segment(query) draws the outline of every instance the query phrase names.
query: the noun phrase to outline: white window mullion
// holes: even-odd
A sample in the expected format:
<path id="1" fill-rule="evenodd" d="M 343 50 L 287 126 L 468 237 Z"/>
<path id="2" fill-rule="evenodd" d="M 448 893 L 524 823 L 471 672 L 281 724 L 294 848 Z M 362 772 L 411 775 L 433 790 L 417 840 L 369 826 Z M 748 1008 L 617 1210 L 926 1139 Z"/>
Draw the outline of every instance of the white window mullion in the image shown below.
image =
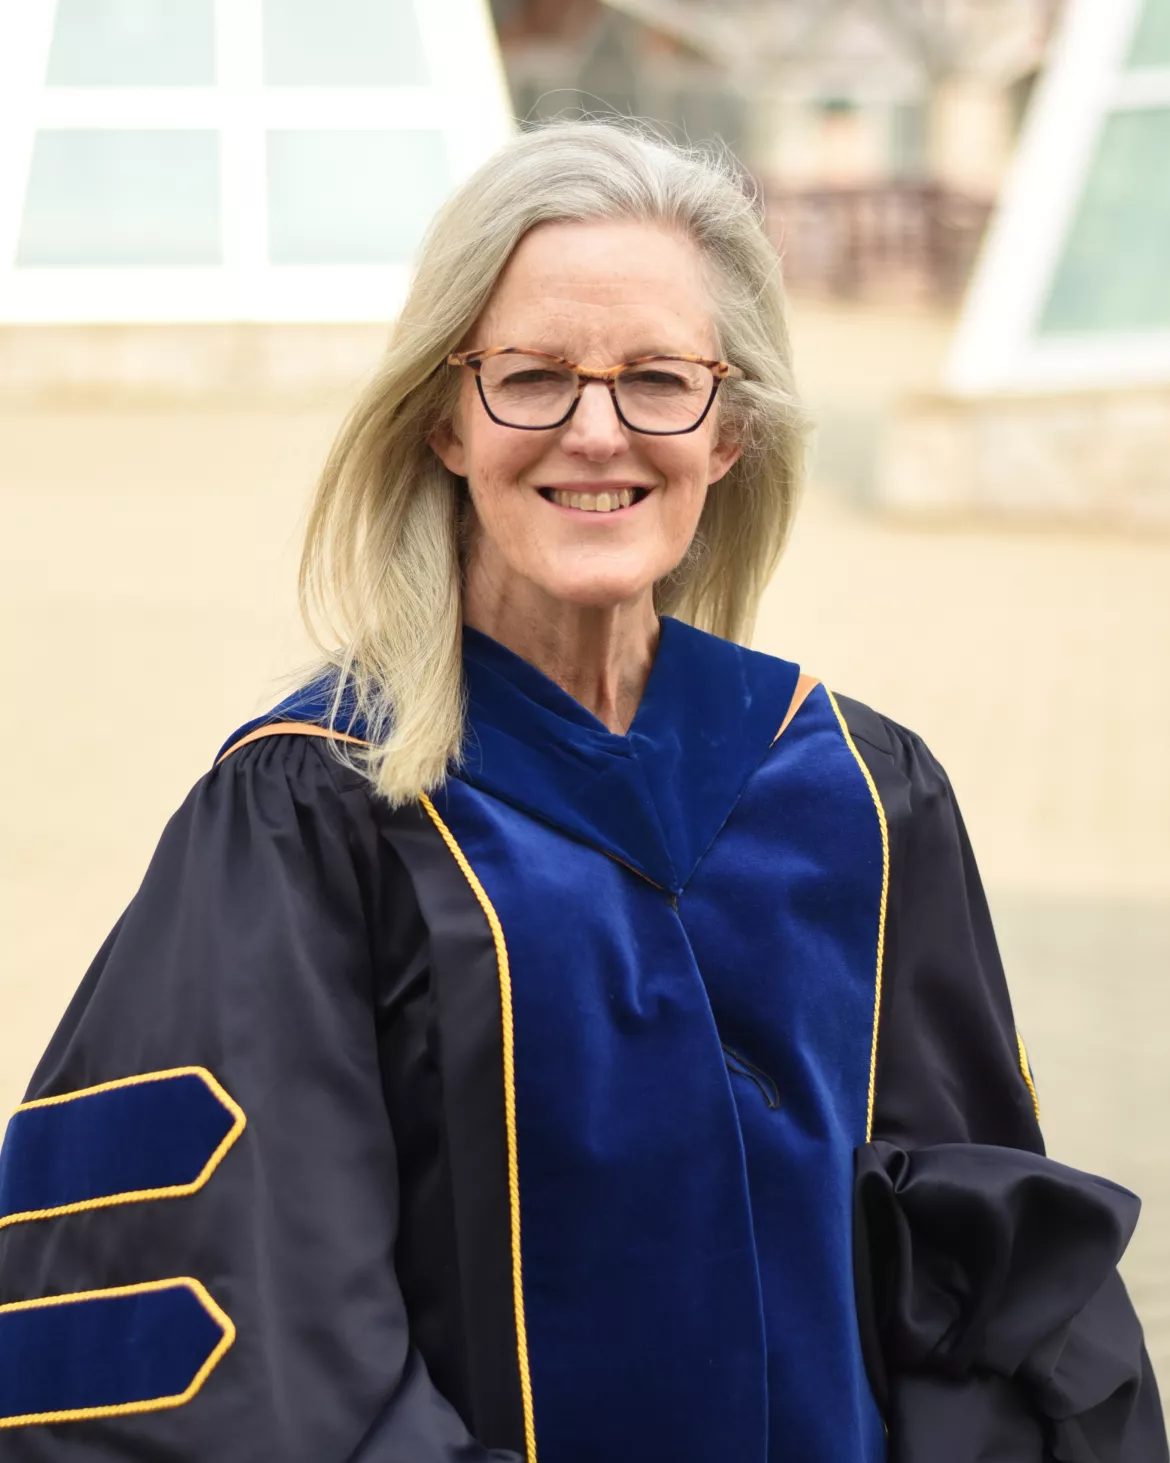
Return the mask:
<path id="1" fill-rule="evenodd" d="M 266 190 L 264 141 L 264 92 L 262 82 L 262 23 L 261 0 L 216 0 L 217 61 L 220 102 L 220 129 L 225 305 L 233 318 L 250 319 L 257 306 L 259 280 L 266 267 Z"/>
<path id="2" fill-rule="evenodd" d="M 220 102 L 218 91 L 212 88 L 51 88 L 43 90 L 37 111 L 39 126 L 46 128 L 211 129 L 219 126 Z"/>
<path id="3" fill-rule="evenodd" d="M 16 282 L 4 275 L 14 261 L 20 230 L 23 206 L 38 120 L 37 105 L 47 67 L 54 12 L 54 0 L 21 0 L 20 4 L 8 7 L 0 44 L 0 230 L 0 301 Z"/>
<path id="4" fill-rule="evenodd" d="M 968 293 L 947 369 L 948 387 L 961 394 L 1037 386 L 1055 357 L 1051 345 L 1032 338 L 1085 186 L 1104 123 L 1123 86 L 1125 62 L 1143 0 L 1072 0 L 1034 100 L 1015 161 Z M 1084 372 L 1084 365 L 1069 364 L 1070 373 Z"/>
<path id="5" fill-rule="evenodd" d="M 486 156 L 504 144 L 514 128 L 511 101 L 504 74 L 488 0 L 422 0 L 416 6 L 422 42 L 444 120 L 450 161 L 457 177 L 465 176 L 483 161 Z"/>
<path id="6" fill-rule="evenodd" d="M 1116 77 L 1110 97 L 1110 106 L 1117 109 L 1128 108 L 1157 107 L 1170 105 L 1170 67 L 1132 69 Z"/>

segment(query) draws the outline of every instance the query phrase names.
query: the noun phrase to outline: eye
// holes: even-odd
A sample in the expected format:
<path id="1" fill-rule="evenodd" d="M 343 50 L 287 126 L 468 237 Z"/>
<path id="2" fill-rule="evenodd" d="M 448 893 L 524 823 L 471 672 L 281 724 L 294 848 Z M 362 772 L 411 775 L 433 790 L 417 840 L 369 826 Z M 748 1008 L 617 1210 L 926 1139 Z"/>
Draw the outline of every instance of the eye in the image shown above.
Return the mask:
<path id="1" fill-rule="evenodd" d="M 561 381 L 565 374 L 550 368 L 540 368 L 534 367 L 510 372 L 503 376 L 501 384 L 511 386 L 543 385 Z"/>
<path id="2" fill-rule="evenodd" d="M 688 376 L 660 367 L 654 368 L 641 368 L 623 373 L 622 379 L 628 386 L 662 391 L 681 390 L 689 389 L 692 383 Z"/>

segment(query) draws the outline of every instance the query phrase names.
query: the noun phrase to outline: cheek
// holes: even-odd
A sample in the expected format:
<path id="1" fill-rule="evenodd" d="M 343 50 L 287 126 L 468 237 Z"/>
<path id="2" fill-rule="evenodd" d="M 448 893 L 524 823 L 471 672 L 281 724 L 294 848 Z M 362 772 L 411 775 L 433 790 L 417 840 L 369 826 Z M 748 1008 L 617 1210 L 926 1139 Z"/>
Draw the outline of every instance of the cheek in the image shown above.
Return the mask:
<path id="1" fill-rule="evenodd" d="M 480 413 L 480 419 L 469 422 L 464 437 L 467 454 L 468 478 L 471 497 L 482 517 L 489 518 L 499 512 L 516 511 L 524 495 L 519 488 L 519 478 L 540 455 L 540 444 L 531 440 L 535 435 L 499 427 Z"/>
<path id="2" fill-rule="evenodd" d="M 708 488 L 710 460 L 710 443 L 701 431 L 685 437 L 658 439 L 653 449 L 656 467 L 666 486 L 664 504 L 682 521 L 697 517 L 702 508 Z"/>

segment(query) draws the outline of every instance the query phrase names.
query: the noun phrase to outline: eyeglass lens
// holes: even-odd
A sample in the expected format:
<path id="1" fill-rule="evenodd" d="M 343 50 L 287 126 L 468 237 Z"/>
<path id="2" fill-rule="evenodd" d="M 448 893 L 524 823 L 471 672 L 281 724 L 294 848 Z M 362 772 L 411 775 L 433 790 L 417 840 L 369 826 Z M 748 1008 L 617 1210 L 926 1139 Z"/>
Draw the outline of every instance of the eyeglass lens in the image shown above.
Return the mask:
<path id="1" fill-rule="evenodd" d="M 707 409 L 716 381 L 709 367 L 684 361 L 663 360 L 626 367 L 615 380 L 619 410 L 632 428 L 655 432 L 683 431 L 697 423 Z M 513 353 L 484 359 L 479 373 L 482 389 L 491 414 L 506 425 L 535 428 L 557 425 L 569 412 L 577 393 L 577 377 L 571 369 L 537 358 Z"/>

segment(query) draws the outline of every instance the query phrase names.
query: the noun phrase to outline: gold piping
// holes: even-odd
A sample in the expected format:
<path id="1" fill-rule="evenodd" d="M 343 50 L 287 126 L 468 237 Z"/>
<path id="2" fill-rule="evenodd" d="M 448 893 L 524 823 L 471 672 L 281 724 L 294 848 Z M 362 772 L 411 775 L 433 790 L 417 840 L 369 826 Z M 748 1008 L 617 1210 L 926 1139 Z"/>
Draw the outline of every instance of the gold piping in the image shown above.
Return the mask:
<path id="1" fill-rule="evenodd" d="M 520 1196 L 518 1166 L 512 997 L 508 954 L 500 920 L 482 885 L 459 845 L 427 795 L 422 793 L 420 800 L 470 886 L 487 919 L 495 946 L 501 999 L 503 1064 L 513 1279 L 513 1295 L 527 1463 L 537 1463 L 533 1398 L 529 1364 L 522 1277 Z"/>
<path id="2" fill-rule="evenodd" d="M 488 921 L 495 947 L 501 999 L 504 1085 L 513 1284 L 513 1298 L 527 1463 L 537 1463 L 533 1402 L 523 1292 L 515 1086 L 514 1043 L 510 970 L 504 933 L 496 911 L 464 853 L 425 792 L 420 801 L 469 884 Z M 217 764 L 248 743 L 269 736 L 283 734 L 319 736 L 366 746 L 370 743 L 329 728 L 301 722 L 283 722 L 259 727 L 232 745 L 217 759 Z"/>
<path id="3" fill-rule="evenodd" d="M 122 1287 L 69 1294 L 43 1299 L 18 1302 L 0 1306 L 0 1314 L 24 1310 L 45 1308 L 116 1296 L 182 1288 L 189 1290 L 223 1333 L 220 1341 L 212 1351 L 182 1394 L 124 1403 L 38 1414 L 0 1417 L 0 1428 L 58 1423 L 146 1413 L 179 1407 L 190 1401 L 200 1390 L 211 1373 L 235 1340 L 236 1330 L 230 1318 L 216 1303 L 200 1282 L 189 1277 L 136 1284 Z"/>
<path id="4" fill-rule="evenodd" d="M 19 1223 L 47 1219 L 80 1212 L 135 1202 L 185 1197 L 195 1193 L 205 1185 L 244 1129 L 247 1120 L 244 1111 L 204 1067 L 189 1066 L 114 1080 L 62 1095 L 29 1101 L 16 1109 L 14 1116 L 28 1110 L 68 1103 L 106 1091 L 191 1075 L 199 1077 L 233 1118 L 233 1124 L 195 1179 L 186 1184 L 117 1193 L 40 1210 L 22 1212 L 0 1217 L 0 1229 Z"/>
<path id="5" fill-rule="evenodd" d="M 1041 1122 L 1041 1109 L 1023 1038 L 1017 1027 L 1016 1034 L 1020 1069 L 1031 1098 L 1037 1123 Z"/>
<path id="6" fill-rule="evenodd" d="M 227 748 L 216 761 L 217 766 L 239 749 L 255 741 L 274 735 L 297 735 L 321 737 L 362 746 L 370 746 L 369 742 L 338 731 L 311 723 L 290 721 L 286 722 L 271 723 L 255 729 Z"/>
<path id="7" fill-rule="evenodd" d="M 876 785 L 868 768 L 858 751 L 833 693 L 826 687 L 828 697 L 846 743 L 864 777 L 874 804 L 881 832 L 883 870 L 877 936 L 875 992 L 867 1102 L 866 1143 L 872 1140 L 880 1017 L 883 979 L 883 961 L 889 890 L 890 862 L 888 827 L 886 817 Z"/>

